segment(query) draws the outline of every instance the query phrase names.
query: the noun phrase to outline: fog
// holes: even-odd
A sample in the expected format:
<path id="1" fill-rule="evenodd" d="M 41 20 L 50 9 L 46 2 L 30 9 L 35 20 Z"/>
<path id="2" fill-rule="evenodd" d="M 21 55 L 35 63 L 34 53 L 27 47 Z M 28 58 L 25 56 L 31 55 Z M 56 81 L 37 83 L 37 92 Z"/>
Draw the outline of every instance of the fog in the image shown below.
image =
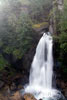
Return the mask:
<path id="1" fill-rule="evenodd" d="M 52 2 L 51 1 L 53 0 L 48 1 L 50 0 L 33 0 L 35 1 L 31 0 L 0 0 L 0 37 L 4 35 L 7 30 L 7 28 L 10 29 L 6 26 L 10 26 L 14 28 L 12 29 L 16 29 L 16 26 L 19 27 L 19 24 L 23 24 L 20 22 L 26 21 L 26 20 L 32 23 L 40 22 L 44 20 L 46 15 L 45 14 L 45 13 L 49 8 L 50 7 Z"/>

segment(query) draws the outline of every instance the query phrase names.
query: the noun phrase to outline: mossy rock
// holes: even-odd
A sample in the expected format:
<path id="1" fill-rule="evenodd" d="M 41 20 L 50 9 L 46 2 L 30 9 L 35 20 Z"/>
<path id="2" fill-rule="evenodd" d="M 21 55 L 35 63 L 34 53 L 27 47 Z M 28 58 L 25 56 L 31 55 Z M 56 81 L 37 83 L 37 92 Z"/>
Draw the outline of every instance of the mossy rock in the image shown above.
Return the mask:
<path id="1" fill-rule="evenodd" d="M 36 31 L 40 31 L 45 28 L 48 27 L 48 22 L 44 22 L 37 24 L 33 24 L 32 28 L 33 26 L 33 30 L 34 28 Z"/>

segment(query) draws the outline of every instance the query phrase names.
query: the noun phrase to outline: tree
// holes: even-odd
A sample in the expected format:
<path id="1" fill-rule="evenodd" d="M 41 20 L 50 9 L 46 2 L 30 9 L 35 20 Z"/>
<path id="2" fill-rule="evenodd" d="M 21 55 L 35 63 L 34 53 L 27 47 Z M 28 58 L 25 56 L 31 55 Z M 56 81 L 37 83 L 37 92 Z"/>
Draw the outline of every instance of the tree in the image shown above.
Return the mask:
<path id="1" fill-rule="evenodd" d="M 5 10 L 4 10 L 3 14 L 5 14 L 5 15 L 2 19 L 2 23 L 0 23 L 0 54 L 1 54 L 0 58 L 0 62 L 4 62 L 4 60 L 5 59 L 6 60 L 7 60 L 3 55 L 8 55 L 8 56 L 12 55 L 13 56 L 15 60 L 22 59 L 22 58 L 25 54 L 31 47 L 34 42 L 33 42 L 35 34 L 37 33 L 33 30 L 31 21 L 29 17 L 28 13 L 24 12 L 26 11 L 20 10 L 18 14 L 17 8 L 19 10 L 20 7 L 19 4 L 21 5 L 21 2 L 18 3 L 16 0 L 17 5 L 15 7 L 15 4 L 13 4 L 12 5 L 11 0 L 9 0 L 9 4 L 11 3 L 11 7 L 10 6 L 7 7 L 8 8 L 10 7 L 10 9 L 7 10 L 7 13 L 5 8 Z M 9 60 L 6 62 L 10 63 Z M 4 58 L 4 59 L 2 59 L 1 58 L 2 55 L 2 58 Z M 6 64 L 5 65 L 6 67 Z"/>

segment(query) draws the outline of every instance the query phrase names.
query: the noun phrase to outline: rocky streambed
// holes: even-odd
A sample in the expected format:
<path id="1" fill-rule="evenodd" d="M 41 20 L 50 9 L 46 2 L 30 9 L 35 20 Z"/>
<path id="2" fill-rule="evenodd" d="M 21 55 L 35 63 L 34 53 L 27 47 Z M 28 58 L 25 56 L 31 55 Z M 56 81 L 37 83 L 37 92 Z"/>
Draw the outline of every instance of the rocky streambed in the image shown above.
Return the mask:
<path id="1" fill-rule="evenodd" d="M 36 100 L 36 98 L 31 94 L 25 94 L 22 96 L 21 90 L 24 89 L 24 85 L 27 83 L 28 83 L 29 80 L 27 79 L 29 79 L 27 73 L 18 73 L 14 74 L 14 76 L 7 77 L 6 73 L 4 73 L 2 77 L 2 79 L 0 79 L 0 100 Z M 61 91 L 66 98 L 67 98 L 67 83 L 64 79 L 63 81 L 61 74 L 57 73 L 56 82 L 56 88 Z"/>
<path id="2" fill-rule="evenodd" d="M 28 93 L 23 95 L 22 96 L 21 90 L 24 89 L 23 85 L 19 83 L 17 86 L 15 82 L 11 82 L 13 83 L 9 86 L 10 85 L 6 85 L 0 89 L 0 100 L 36 100 L 36 99 L 33 95 Z M 60 91 L 61 89 L 61 92 L 65 95 L 63 96 L 67 97 L 67 83 L 64 82 L 64 81 L 57 79 L 57 81 L 56 79 L 57 87 Z M 19 81 L 16 81 L 16 80 L 20 79 L 20 75 L 18 78 L 19 79 L 16 78 L 15 80 L 17 83 Z M 21 81 L 21 83 L 22 83 L 22 82 Z"/>
<path id="3" fill-rule="evenodd" d="M 19 84 L 19 88 L 16 89 L 16 88 L 12 86 L 12 89 L 14 90 L 10 90 L 9 87 L 10 86 L 6 86 L 0 90 L 0 100 L 36 100 L 36 99 L 33 95 L 28 93 L 28 94 L 21 95 L 23 94 L 19 91 L 22 89 L 23 89 Z"/>

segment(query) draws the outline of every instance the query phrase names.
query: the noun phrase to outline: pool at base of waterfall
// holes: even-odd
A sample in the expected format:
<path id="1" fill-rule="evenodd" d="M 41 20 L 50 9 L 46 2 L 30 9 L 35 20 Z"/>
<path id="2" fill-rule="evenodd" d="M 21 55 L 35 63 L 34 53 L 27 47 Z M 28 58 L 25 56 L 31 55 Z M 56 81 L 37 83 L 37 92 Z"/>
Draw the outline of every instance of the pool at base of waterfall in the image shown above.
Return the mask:
<path id="1" fill-rule="evenodd" d="M 34 95 L 34 97 L 38 100 L 65 100 L 65 98 L 61 92 L 55 89 L 48 89 L 37 86 L 28 86 L 26 87 L 24 92 L 26 93 L 30 93 Z"/>

